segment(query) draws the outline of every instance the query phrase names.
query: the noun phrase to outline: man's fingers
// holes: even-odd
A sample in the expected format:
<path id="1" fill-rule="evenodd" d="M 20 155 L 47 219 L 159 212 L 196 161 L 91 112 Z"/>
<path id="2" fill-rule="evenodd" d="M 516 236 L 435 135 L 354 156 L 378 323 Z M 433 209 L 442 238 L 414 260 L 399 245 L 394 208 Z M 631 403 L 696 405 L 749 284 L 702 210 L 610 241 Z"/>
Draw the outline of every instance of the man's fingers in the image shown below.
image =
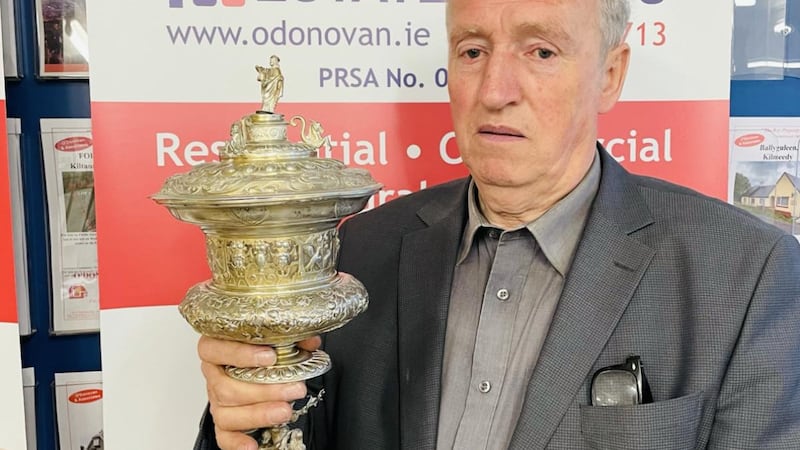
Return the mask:
<path id="1" fill-rule="evenodd" d="M 215 431 L 217 444 L 221 450 L 258 450 L 258 445 L 254 439 L 241 432 L 232 432 L 220 429 L 219 427 L 215 427 Z"/>
<path id="2" fill-rule="evenodd" d="M 274 426 L 286 423 L 291 419 L 292 411 L 291 405 L 286 402 L 269 402 L 250 405 L 233 407 L 227 407 L 216 405 L 211 402 L 210 409 L 216 427 L 221 430 L 234 431 L 247 430 Z"/>
<path id="3" fill-rule="evenodd" d="M 221 367 L 203 362 L 200 367 L 206 379 L 209 400 L 211 404 L 223 407 L 231 407 L 279 401 L 288 402 L 305 397 L 307 390 L 303 382 L 272 384 L 263 384 L 249 383 L 233 379 L 227 376 Z"/>
<path id="4" fill-rule="evenodd" d="M 307 351 L 313 351 L 319 348 L 321 344 L 321 340 L 320 336 L 313 336 L 297 343 L 297 346 Z"/>
<path id="5" fill-rule="evenodd" d="M 221 449 L 229 450 L 258 450 L 254 440 L 240 431 L 280 425 L 289 421 L 293 412 L 290 403 L 305 396 L 307 391 L 304 382 L 273 384 L 261 384 L 249 383 L 233 379 L 227 376 L 222 366 L 229 365 L 240 367 L 249 367 L 268 366 L 275 363 L 275 353 L 272 348 L 210 338 L 202 336 L 198 344 L 198 353 L 202 361 L 201 369 L 206 380 L 210 408 L 217 431 L 217 441 Z M 321 342 L 318 336 L 303 340 L 298 346 L 311 351 L 317 349 Z"/>
<path id="6" fill-rule="evenodd" d="M 198 345 L 198 354 L 201 360 L 216 365 L 230 365 L 238 367 L 264 367 L 269 366 L 275 363 L 276 357 L 274 350 L 271 347 L 217 339 L 201 336 Z"/>

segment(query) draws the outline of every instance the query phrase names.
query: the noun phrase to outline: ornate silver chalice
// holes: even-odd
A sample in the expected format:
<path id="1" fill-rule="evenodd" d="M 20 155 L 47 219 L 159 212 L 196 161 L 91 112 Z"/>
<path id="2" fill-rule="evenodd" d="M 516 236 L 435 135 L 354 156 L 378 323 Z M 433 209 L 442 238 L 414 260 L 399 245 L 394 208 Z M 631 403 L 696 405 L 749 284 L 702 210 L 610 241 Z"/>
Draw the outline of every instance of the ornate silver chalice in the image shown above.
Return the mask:
<path id="1" fill-rule="evenodd" d="M 262 91 L 262 109 L 243 117 L 231 125 L 230 138 L 220 153 L 220 161 L 197 165 L 190 172 L 171 176 L 153 198 L 179 220 L 198 225 L 206 235 L 207 260 L 213 277 L 190 288 L 178 309 L 196 331 L 212 337 L 273 346 L 277 354 L 277 363 L 270 367 L 245 368 L 227 367 L 225 372 L 235 379 L 256 383 L 281 383 L 305 380 L 321 375 L 331 368 L 330 358 L 321 350 L 308 352 L 295 346 L 299 341 L 340 327 L 367 308 L 368 298 L 363 285 L 350 275 L 337 272 L 335 267 L 339 246 L 336 227 L 340 220 L 363 209 L 369 197 L 381 188 L 366 170 L 346 167 L 338 160 L 317 158 L 317 150 L 328 142 L 319 123 L 296 116 L 286 123 L 283 115 L 264 108 L 274 109 L 283 92 L 283 78 L 274 56 L 269 69 L 256 67 Z M 284 425 L 261 431 L 261 449 L 304 449 L 301 431 Z M 287 141 L 287 128 L 291 125 L 301 125 L 302 142 Z M 302 409 L 295 412 L 292 422 L 318 402 L 320 397 L 315 397 Z"/>

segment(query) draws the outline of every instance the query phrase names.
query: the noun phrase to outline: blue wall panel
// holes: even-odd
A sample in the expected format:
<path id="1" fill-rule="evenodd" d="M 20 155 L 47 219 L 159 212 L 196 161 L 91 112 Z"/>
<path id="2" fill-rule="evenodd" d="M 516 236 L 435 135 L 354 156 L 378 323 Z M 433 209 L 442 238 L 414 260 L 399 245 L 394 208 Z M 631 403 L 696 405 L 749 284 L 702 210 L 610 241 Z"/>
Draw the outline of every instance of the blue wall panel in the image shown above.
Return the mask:
<path id="1" fill-rule="evenodd" d="M 731 116 L 741 117 L 754 116 L 800 116 L 800 78 L 787 77 L 783 80 L 769 81 L 731 81 Z"/>

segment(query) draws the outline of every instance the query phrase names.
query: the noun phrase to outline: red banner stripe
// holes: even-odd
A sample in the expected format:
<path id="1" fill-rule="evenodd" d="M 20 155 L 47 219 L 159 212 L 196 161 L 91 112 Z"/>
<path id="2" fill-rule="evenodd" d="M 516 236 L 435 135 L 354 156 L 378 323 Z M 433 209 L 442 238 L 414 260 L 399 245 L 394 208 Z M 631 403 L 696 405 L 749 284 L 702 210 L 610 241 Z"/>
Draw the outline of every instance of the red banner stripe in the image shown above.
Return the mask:
<path id="1" fill-rule="evenodd" d="M 215 159 L 212 149 L 227 138 L 230 124 L 256 109 L 256 104 L 186 104 L 93 102 L 92 107 L 95 166 L 101 309 L 178 304 L 190 286 L 209 277 L 202 234 L 196 227 L 179 222 L 148 198 L 159 190 L 167 176 L 192 169 L 189 163 Z M 297 113 L 321 122 L 334 142 L 330 156 L 367 169 L 386 187 L 371 202 L 378 205 L 404 194 L 466 174 L 464 167 L 446 162 L 459 156 L 454 141 L 447 138 L 452 129 L 447 104 L 404 103 L 400 104 L 280 104 L 279 109 L 288 118 Z M 611 113 L 601 118 L 600 134 L 612 152 L 629 170 L 670 180 L 723 199 L 727 191 L 728 101 L 678 101 L 674 102 L 621 102 Z M 298 140 L 298 130 L 291 129 L 290 139 Z"/>

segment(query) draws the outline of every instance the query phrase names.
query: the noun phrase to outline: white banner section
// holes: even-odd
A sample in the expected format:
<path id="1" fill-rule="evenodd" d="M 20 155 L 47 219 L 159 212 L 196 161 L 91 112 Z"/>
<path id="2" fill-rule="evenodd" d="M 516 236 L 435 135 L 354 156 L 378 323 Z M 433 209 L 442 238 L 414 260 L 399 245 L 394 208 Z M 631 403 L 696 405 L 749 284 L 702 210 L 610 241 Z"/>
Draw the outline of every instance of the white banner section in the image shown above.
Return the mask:
<path id="1" fill-rule="evenodd" d="M 197 335 L 186 323 L 174 306 L 102 310 L 101 323 L 114 323 L 113 327 L 104 327 L 101 336 L 104 374 L 113 373 L 113 377 L 106 375 L 104 386 L 104 407 L 106 448 L 122 450 L 149 449 L 191 449 L 198 431 L 199 420 L 206 403 L 205 383 L 200 372 L 200 362 L 196 353 Z M 122 340 L 131 343 L 126 350 L 119 345 Z M 132 432 L 132 430 L 148 430 L 145 432 Z"/>
<path id="2" fill-rule="evenodd" d="M 0 369 L 0 449 L 7 450 L 26 449 L 26 441 L 22 373 L 19 344 L 19 331 L 16 323 L 6 323 L 0 322 Z"/>
<path id="3" fill-rule="evenodd" d="M 284 102 L 447 102 L 447 41 L 444 25 L 445 1 L 272 0 L 202 1 L 187 0 L 89 1 L 89 21 L 92 31 L 91 100 L 95 101 L 166 102 L 249 102 L 258 97 L 256 84 L 242 81 L 255 79 L 254 64 L 267 65 L 270 55 L 276 54 L 284 58 L 284 75 L 295 88 L 287 88 Z M 622 101 L 651 100 L 728 99 L 728 86 L 717 80 L 729 78 L 730 42 L 710 52 L 703 50 L 718 36 L 731 36 L 732 4 L 721 7 L 718 2 L 686 2 L 668 1 L 654 5 L 632 0 L 632 17 L 626 39 L 633 49 L 633 60 Z"/>

